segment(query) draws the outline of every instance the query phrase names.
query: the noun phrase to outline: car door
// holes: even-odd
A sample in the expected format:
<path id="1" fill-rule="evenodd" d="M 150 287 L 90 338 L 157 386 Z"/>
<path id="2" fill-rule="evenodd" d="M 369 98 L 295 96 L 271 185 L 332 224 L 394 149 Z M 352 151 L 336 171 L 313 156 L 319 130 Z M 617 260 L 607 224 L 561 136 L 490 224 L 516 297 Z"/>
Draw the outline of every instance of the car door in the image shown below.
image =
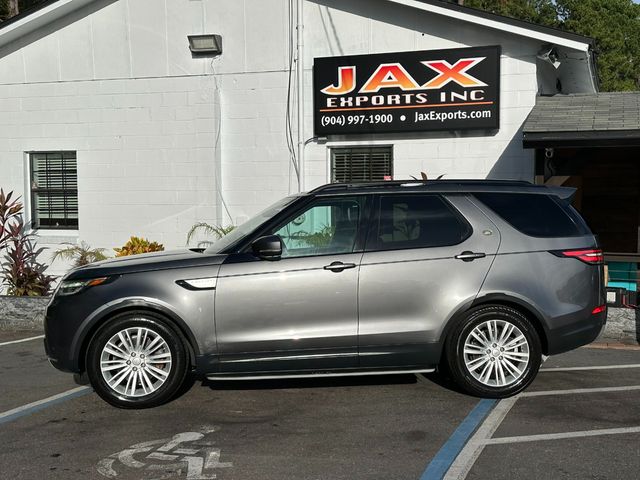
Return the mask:
<path id="1" fill-rule="evenodd" d="M 438 344 L 445 324 L 457 309 L 474 301 L 499 247 L 499 232 L 493 223 L 464 195 L 446 196 L 427 193 L 391 193 L 378 196 L 374 201 L 375 218 L 372 222 L 360 270 L 359 303 L 359 353 L 361 366 L 377 367 L 437 364 L 440 350 Z"/>
<path id="2" fill-rule="evenodd" d="M 363 247 L 366 196 L 320 197 L 290 215 L 262 234 L 280 236 L 283 246 L 281 259 L 275 261 L 261 260 L 248 253 L 232 254 L 221 267 L 216 290 L 215 320 L 221 371 L 242 372 L 353 367 L 357 365 L 357 299 L 359 268 Z"/>

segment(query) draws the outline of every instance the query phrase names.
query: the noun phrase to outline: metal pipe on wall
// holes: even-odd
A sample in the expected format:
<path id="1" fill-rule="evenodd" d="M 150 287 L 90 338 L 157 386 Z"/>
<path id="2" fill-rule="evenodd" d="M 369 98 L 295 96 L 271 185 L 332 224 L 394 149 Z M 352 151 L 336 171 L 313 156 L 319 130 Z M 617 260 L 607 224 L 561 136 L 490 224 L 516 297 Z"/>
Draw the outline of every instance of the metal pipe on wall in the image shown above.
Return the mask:
<path id="1" fill-rule="evenodd" d="M 305 166 L 304 151 L 305 147 L 304 130 L 304 39 L 303 0 L 297 0 L 297 53 L 296 64 L 297 86 L 297 144 L 298 168 L 299 172 L 298 181 L 298 189 L 301 193 L 305 188 Z"/>

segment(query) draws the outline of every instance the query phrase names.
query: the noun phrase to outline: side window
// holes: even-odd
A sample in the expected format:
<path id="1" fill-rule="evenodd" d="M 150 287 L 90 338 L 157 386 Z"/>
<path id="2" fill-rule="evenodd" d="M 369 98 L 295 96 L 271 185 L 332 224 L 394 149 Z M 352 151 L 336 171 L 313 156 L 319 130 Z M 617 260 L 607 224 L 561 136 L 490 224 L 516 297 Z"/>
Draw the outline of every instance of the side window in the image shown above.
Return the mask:
<path id="1" fill-rule="evenodd" d="M 364 197 L 343 197 L 322 199 L 315 202 L 303 212 L 298 214 L 293 218 L 289 218 L 284 225 L 276 228 L 272 233 L 280 236 L 284 245 L 283 258 L 349 253 L 353 252 L 358 234 L 359 224 L 363 209 Z"/>
<path id="2" fill-rule="evenodd" d="M 475 196 L 517 230 L 527 235 L 537 237 L 570 237 L 588 234 L 588 229 L 582 220 L 570 205 L 564 205 L 548 195 L 538 194 L 492 193 L 476 193 Z"/>
<path id="3" fill-rule="evenodd" d="M 30 154 L 31 192 L 31 214 L 33 227 L 37 229 L 63 229 L 78 230 L 78 188 L 76 152 L 35 152 Z"/>
<path id="4" fill-rule="evenodd" d="M 377 231 L 373 238 L 368 241 L 367 250 L 385 250 L 433 247 L 454 245 L 460 243 L 470 235 L 471 227 L 454 208 L 439 195 L 431 194 L 408 194 L 404 195 L 385 195 L 380 197 L 380 215 L 378 221 Z"/>

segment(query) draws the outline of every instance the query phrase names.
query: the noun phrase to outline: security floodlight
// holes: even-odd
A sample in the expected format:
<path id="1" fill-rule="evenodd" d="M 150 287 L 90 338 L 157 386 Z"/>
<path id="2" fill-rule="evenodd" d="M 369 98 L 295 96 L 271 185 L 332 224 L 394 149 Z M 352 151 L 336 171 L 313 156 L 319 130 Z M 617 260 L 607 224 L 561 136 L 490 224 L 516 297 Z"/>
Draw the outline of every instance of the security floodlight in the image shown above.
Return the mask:
<path id="1" fill-rule="evenodd" d="M 203 35 L 188 35 L 189 48 L 193 55 L 204 56 L 211 56 L 220 55 L 222 52 L 222 39 L 221 35 L 209 34 Z"/>
<path id="2" fill-rule="evenodd" d="M 537 53 L 537 58 L 550 64 L 556 69 L 560 68 L 561 63 L 559 60 L 558 52 L 556 47 L 552 45 L 546 45 Z"/>

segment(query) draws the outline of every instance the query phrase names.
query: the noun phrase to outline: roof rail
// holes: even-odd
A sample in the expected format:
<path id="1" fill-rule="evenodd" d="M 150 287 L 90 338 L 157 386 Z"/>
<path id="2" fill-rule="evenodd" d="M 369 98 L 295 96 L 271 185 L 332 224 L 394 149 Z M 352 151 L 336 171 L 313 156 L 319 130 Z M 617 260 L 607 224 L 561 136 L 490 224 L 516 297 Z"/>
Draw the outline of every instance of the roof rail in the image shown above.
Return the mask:
<path id="1" fill-rule="evenodd" d="M 406 186 L 408 187 L 446 185 L 455 185 L 472 187 L 483 186 L 527 186 L 532 185 L 530 182 L 513 180 L 486 180 L 482 179 L 472 180 L 454 180 L 456 179 L 427 180 L 405 179 L 405 180 L 353 183 L 333 183 L 320 186 L 308 192 L 310 194 L 325 193 L 334 191 L 355 190 L 375 188 L 390 188 Z"/>

